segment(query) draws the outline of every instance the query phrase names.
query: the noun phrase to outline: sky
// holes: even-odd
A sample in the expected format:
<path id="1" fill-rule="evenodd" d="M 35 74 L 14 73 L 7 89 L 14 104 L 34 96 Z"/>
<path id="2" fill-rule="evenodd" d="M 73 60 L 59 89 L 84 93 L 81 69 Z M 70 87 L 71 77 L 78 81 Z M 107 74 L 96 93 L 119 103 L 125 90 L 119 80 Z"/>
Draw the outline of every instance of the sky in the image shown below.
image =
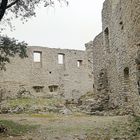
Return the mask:
<path id="1" fill-rule="evenodd" d="M 68 6 L 57 4 L 56 4 L 55 8 L 47 7 L 49 8 L 44 8 L 40 7 L 36 10 L 37 12 L 37 17 L 29 19 L 29 21 L 23 24 L 20 20 L 16 20 L 12 23 L 15 25 L 15 30 L 11 31 L 7 28 L 2 34 L 6 34 L 10 37 L 14 37 L 20 41 L 24 41 L 28 43 L 28 45 L 33 46 L 40 46 L 53 48 L 72 49 L 84 50 L 85 48 L 84 44 L 94 39 L 94 37 L 100 33 L 102 28 L 101 17 L 101 12 L 104 0 L 69 0 L 69 4 Z"/>

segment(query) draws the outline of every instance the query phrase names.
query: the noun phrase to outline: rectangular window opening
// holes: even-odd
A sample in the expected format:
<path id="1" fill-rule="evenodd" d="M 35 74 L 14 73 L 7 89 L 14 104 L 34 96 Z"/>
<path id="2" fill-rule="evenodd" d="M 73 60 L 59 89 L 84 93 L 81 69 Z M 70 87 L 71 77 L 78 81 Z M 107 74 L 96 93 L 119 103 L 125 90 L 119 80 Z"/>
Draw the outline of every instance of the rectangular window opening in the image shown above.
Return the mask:
<path id="1" fill-rule="evenodd" d="M 64 60 L 65 54 L 58 54 L 58 64 L 64 64 Z"/>
<path id="2" fill-rule="evenodd" d="M 82 66 L 82 62 L 84 61 L 81 60 L 77 60 L 77 67 L 78 67 Z"/>
<path id="3" fill-rule="evenodd" d="M 36 92 L 43 92 L 43 90 L 44 86 L 33 86 L 33 88 L 35 91 Z"/>
<path id="4" fill-rule="evenodd" d="M 51 92 L 57 92 L 58 90 L 58 85 L 53 85 L 49 86 L 50 93 Z"/>
<path id="5" fill-rule="evenodd" d="M 41 52 L 33 52 L 33 61 L 36 62 L 41 62 L 41 58 L 42 54 Z"/>

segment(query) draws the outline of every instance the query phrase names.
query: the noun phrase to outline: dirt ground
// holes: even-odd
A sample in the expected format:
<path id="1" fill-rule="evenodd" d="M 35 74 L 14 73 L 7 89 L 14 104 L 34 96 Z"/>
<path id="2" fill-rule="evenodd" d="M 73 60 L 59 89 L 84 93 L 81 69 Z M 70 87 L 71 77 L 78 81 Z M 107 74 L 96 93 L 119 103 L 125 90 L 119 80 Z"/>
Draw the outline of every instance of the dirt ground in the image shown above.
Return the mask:
<path id="1" fill-rule="evenodd" d="M 139 140 L 139 138 L 135 138 L 131 136 L 135 134 L 131 131 L 134 129 L 130 127 L 130 117 L 128 116 L 117 116 L 113 117 L 105 116 L 91 116 L 79 114 L 70 115 L 66 115 L 48 114 L 29 114 L 31 115 L 23 114 L 15 114 L 11 115 L 5 114 L 7 115 L 0 115 L 0 119 L 3 120 L 11 120 L 17 123 L 24 124 L 35 125 L 39 126 L 33 131 L 29 131 L 25 134 L 21 136 L 10 136 L 4 137 L 0 136 L 0 140 L 128 140 L 130 139 Z"/>

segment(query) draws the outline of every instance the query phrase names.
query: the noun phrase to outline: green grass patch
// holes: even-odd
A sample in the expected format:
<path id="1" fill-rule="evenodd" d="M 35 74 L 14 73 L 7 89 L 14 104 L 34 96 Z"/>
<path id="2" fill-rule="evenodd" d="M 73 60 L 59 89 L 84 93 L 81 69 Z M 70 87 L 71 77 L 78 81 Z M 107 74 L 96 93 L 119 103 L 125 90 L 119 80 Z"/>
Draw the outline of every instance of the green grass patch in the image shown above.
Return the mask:
<path id="1" fill-rule="evenodd" d="M 34 103 L 35 102 L 31 99 L 29 98 L 19 98 L 17 99 L 12 99 L 7 101 L 7 103 L 10 107 L 21 106 L 25 107 L 26 105 L 30 105 Z"/>
<path id="2" fill-rule="evenodd" d="M 37 118 L 42 118 L 47 119 L 48 122 L 53 122 L 58 121 L 62 119 L 62 116 L 56 113 L 49 113 L 45 114 L 30 114 L 30 117 Z"/>
<path id="3" fill-rule="evenodd" d="M 91 117 L 91 116 L 81 112 L 74 112 L 73 115 L 73 117 Z"/>
<path id="4" fill-rule="evenodd" d="M 47 114 L 30 114 L 31 117 L 42 118 L 50 118 L 48 119 L 53 118 L 59 117 L 58 116 L 58 115 L 53 113 L 49 113 Z"/>
<path id="5" fill-rule="evenodd" d="M 31 131 L 37 128 L 39 126 L 35 125 L 30 125 L 26 124 L 24 125 L 14 122 L 10 120 L 0 120 L 0 125 L 2 125 L 7 128 L 7 130 L 6 134 L 15 136 L 20 135 L 21 135 L 28 132 L 29 131 Z"/>
<path id="6" fill-rule="evenodd" d="M 49 98 L 20 98 L 16 99 L 12 99 L 8 100 L 6 104 L 11 107 L 18 106 L 26 107 L 27 106 L 38 105 L 43 106 L 41 105 L 46 105 L 53 106 L 55 104 L 61 104 L 62 103 L 63 105 L 64 101 L 63 100 L 55 98 L 47 99 Z"/>

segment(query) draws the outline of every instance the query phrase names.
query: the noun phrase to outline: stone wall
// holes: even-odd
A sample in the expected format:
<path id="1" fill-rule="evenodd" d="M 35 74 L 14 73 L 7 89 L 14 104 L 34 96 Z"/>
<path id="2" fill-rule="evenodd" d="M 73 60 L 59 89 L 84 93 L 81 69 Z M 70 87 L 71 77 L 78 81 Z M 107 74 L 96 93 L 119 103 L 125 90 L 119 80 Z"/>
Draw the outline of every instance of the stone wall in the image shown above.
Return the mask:
<path id="1" fill-rule="evenodd" d="M 76 50 L 60 49 L 55 49 L 43 47 L 29 47 L 27 53 L 28 51 L 28 58 L 22 59 L 21 60 L 18 56 L 16 57 L 11 59 L 11 64 L 6 65 L 8 66 L 6 71 L 1 71 L 0 76 L 0 84 L 5 94 L 3 95 L 11 97 L 21 92 L 30 93 L 34 96 L 49 96 L 47 95 L 59 96 L 57 95 L 70 99 L 76 99 L 80 97 L 82 95 L 88 92 L 92 92 L 93 90 L 93 83 L 92 68 L 88 65 L 90 64 L 91 65 L 88 60 L 88 53 L 85 51 Z M 37 55 L 40 55 L 40 62 L 34 62 L 34 57 L 35 53 L 37 53 Z M 59 53 L 61 56 L 60 61 L 62 61 L 62 56 L 63 58 L 63 64 L 59 64 L 58 61 L 58 57 Z M 36 60 L 38 56 L 35 58 Z"/>
<path id="2" fill-rule="evenodd" d="M 102 13 L 102 19 L 103 25 L 102 27 L 103 31 L 100 35 L 95 38 L 93 48 L 93 60 L 95 60 L 94 65 L 94 71 L 95 87 L 97 92 L 99 86 L 97 85 L 104 86 L 98 81 L 100 73 L 103 69 L 106 70 L 107 78 L 104 82 L 108 82 L 106 86 L 108 91 L 109 97 L 110 97 L 109 102 L 110 108 L 122 108 L 124 112 L 126 111 L 130 111 L 136 114 L 140 113 L 140 109 L 139 80 L 140 74 L 138 69 L 139 65 L 138 54 L 140 47 L 140 4 L 139 0 L 106 0 L 104 3 Z"/>

